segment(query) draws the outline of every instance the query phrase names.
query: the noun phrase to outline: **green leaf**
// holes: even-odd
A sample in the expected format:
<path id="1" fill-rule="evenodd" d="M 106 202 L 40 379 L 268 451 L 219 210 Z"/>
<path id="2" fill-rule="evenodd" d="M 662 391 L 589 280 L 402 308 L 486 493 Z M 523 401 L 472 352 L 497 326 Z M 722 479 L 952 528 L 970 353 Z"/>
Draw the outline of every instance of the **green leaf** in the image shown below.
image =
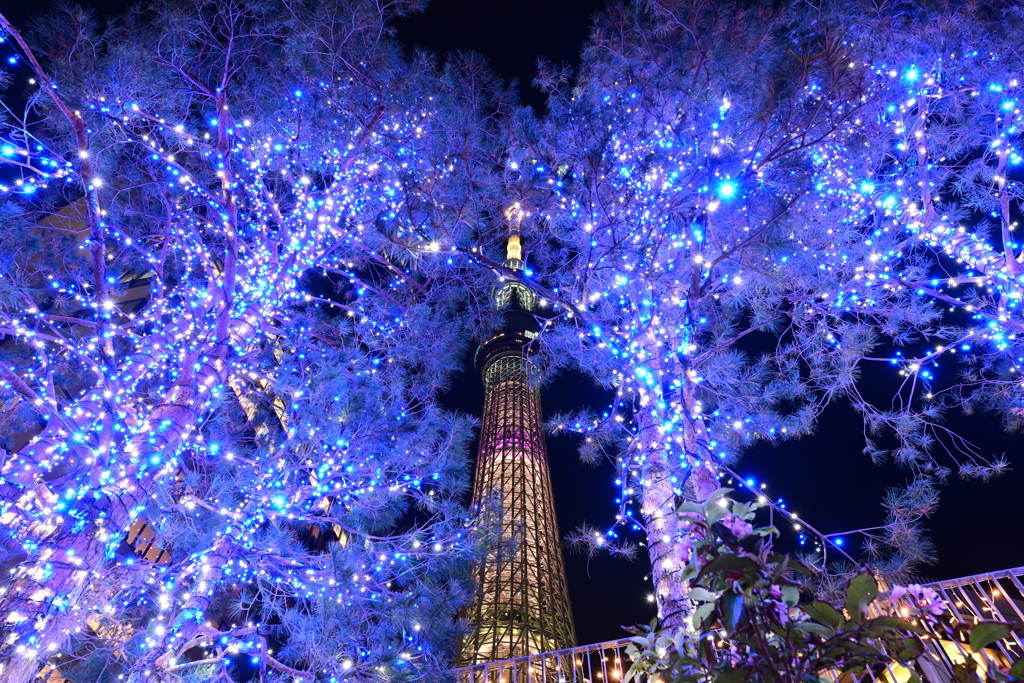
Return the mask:
<path id="1" fill-rule="evenodd" d="M 910 636 L 900 640 L 897 652 L 897 658 L 902 661 L 907 661 L 916 659 L 924 654 L 924 646 L 920 639 L 915 636 Z"/>
<path id="2" fill-rule="evenodd" d="M 828 626 L 835 630 L 841 626 L 844 620 L 842 613 L 837 610 L 831 605 L 822 601 L 815 601 L 801 608 L 816 622 L 823 625 Z"/>
<path id="3" fill-rule="evenodd" d="M 746 611 L 742 594 L 731 592 L 727 592 L 720 597 L 719 603 L 722 614 L 723 627 L 726 632 L 730 634 L 735 632 L 738 625 L 745 615 Z"/>
<path id="4" fill-rule="evenodd" d="M 704 502 L 704 506 L 709 506 L 718 501 L 718 499 L 726 496 L 733 491 L 733 489 L 724 487 L 717 489 L 707 496 Z M 722 506 L 716 505 L 717 508 Z"/>
<path id="5" fill-rule="evenodd" d="M 819 657 L 819 659 L 837 659 L 845 655 L 847 651 L 846 647 L 842 645 L 836 645 Z"/>
<path id="6" fill-rule="evenodd" d="M 698 647 L 701 653 L 703 660 L 712 666 L 716 665 L 718 660 L 717 653 L 712 641 L 709 637 L 704 639 L 700 640 Z"/>
<path id="7" fill-rule="evenodd" d="M 714 600 L 717 597 L 712 592 L 700 587 L 695 587 L 689 590 L 688 598 L 692 601 L 705 602 Z"/>
<path id="8" fill-rule="evenodd" d="M 1016 679 L 1024 679 L 1024 657 L 1018 661 L 1010 668 L 1009 673 L 1009 677 Z"/>
<path id="9" fill-rule="evenodd" d="M 913 633 L 922 634 L 926 633 L 925 629 L 920 626 L 916 626 L 901 618 L 895 617 L 879 617 L 868 621 L 864 624 L 869 628 L 894 629 Z"/>
<path id="10" fill-rule="evenodd" d="M 709 623 L 705 628 L 704 621 L 710 617 L 713 612 L 715 604 L 710 602 L 708 603 L 704 603 L 695 610 L 692 617 L 692 621 L 694 628 L 700 631 L 706 631 L 710 627 Z"/>
<path id="11" fill-rule="evenodd" d="M 815 577 L 818 572 L 813 568 L 791 557 L 788 564 L 788 568 L 806 576 L 811 577 Z"/>
<path id="12" fill-rule="evenodd" d="M 709 526 L 719 522 L 729 513 L 727 509 L 719 505 L 708 505 L 705 511 L 706 521 Z"/>
<path id="13" fill-rule="evenodd" d="M 845 604 L 846 610 L 852 620 L 860 622 L 865 614 L 867 608 L 879 593 L 875 577 L 869 571 L 863 571 L 852 578 L 848 583 Z"/>
<path id="14" fill-rule="evenodd" d="M 750 534 L 739 542 L 739 546 L 746 552 L 755 554 L 759 552 L 761 546 L 764 542 L 763 538 L 755 534 Z"/>
<path id="15" fill-rule="evenodd" d="M 779 565 L 779 569 L 776 570 L 776 575 L 779 575 L 780 571 L 793 570 L 806 576 L 812 577 L 816 575 L 816 571 L 794 558 L 781 553 L 774 553 L 768 557 L 768 564 Z"/>
<path id="16" fill-rule="evenodd" d="M 973 652 L 977 653 L 987 646 L 999 640 L 1009 638 L 1011 633 L 1008 624 L 997 622 L 981 622 L 972 628 L 970 632 L 970 645 Z"/>
<path id="17" fill-rule="evenodd" d="M 716 683 L 741 683 L 748 680 L 751 674 L 751 669 L 748 667 L 730 667 L 718 675 L 715 679 Z"/>
<path id="18" fill-rule="evenodd" d="M 677 507 L 677 512 L 681 513 L 686 512 L 699 514 L 703 519 L 704 513 L 704 507 L 691 501 L 685 501 Z"/>
<path id="19" fill-rule="evenodd" d="M 686 650 L 684 646 L 684 640 L 686 637 L 686 631 L 683 629 L 679 629 L 673 642 L 674 652 L 679 653 L 684 653 Z"/>
<path id="20" fill-rule="evenodd" d="M 976 673 L 977 664 L 973 659 L 969 659 L 964 663 L 954 665 L 954 679 L 960 683 L 980 683 L 980 680 Z"/>
<path id="21" fill-rule="evenodd" d="M 798 632 L 808 633 L 814 635 L 824 638 L 828 638 L 834 633 L 834 629 L 817 623 L 809 622 L 800 622 L 793 626 L 794 630 Z"/>
<path id="22" fill-rule="evenodd" d="M 781 589 L 783 600 L 789 607 L 795 606 L 799 601 L 799 589 L 794 586 L 783 585 Z"/>
<path id="23" fill-rule="evenodd" d="M 700 573 L 701 577 L 711 573 L 727 571 L 735 571 L 758 570 L 757 564 L 749 558 L 731 554 L 725 554 L 716 558 L 704 566 Z"/>

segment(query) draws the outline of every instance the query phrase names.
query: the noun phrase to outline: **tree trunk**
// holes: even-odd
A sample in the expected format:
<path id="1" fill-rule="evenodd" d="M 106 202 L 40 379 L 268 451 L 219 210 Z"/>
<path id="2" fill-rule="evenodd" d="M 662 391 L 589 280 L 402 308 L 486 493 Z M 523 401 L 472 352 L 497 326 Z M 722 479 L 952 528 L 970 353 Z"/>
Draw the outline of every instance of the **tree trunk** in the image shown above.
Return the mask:
<path id="1" fill-rule="evenodd" d="M 684 446 L 691 471 L 687 484 L 689 496 L 696 502 L 704 503 L 719 486 L 715 474 L 714 455 L 711 451 L 706 423 L 699 409 L 696 396 L 696 374 L 687 361 L 683 363 L 682 391 L 683 429 Z"/>
<path id="2" fill-rule="evenodd" d="M 642 486 L 642 514 L 646 520 L 648 543 L 659 618 L 663 626 L 675 630 L 684 628 L 691 609 L 688 584 L 679 578 L 689 559 L 688 544 L 682 541 L 692 534 L 676 511 L 683 497 L 702 504 L 719 485 L 711 467 L 706 424 L 697 411 L 695 378 L 687 364 L 683 363 L 683 386 L 680 409 L 686 411 L 677 424 L 682 424 L 684 454 L 680 455 L 679 462 L 672 462 L 670 445 L 662 428 L 670 414 L 671 397 L 665 395 L 663 367 L 654 335 L 649 331 L 642 338 L 642 346 L 647 357 L 646 366 L 654 380 L 641 390 L 641 405 L 636 418 L 639 430 Z"/>
<path id="3" fill-rule="evenodd" d="M 687 604 L 687 586 L 678 577 L 689 558 L 682 553 L 680 541 L 685 532 L 681 527 L 676 510 L 677 502 L 672 470 L 665 461 L 666 450 L 658 442 L 658 424 L 647 418 L 641 426 L 641 440 L 642 514 L 646 522 L 648 544 L 658 615 L 662 625 L 674 629 L 681 628 L 689 610 Z"/>

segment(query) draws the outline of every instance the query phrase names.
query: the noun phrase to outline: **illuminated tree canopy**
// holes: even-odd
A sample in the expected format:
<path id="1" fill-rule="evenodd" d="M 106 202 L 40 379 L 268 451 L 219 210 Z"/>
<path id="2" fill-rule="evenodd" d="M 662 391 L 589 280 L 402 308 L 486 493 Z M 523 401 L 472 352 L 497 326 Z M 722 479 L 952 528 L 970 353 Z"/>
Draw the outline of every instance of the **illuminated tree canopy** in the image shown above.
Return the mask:
<path id="1" fill-rule="evenodd" d="M 545 115 L 521 107 L 475 55 L 407 57 L 389 34 L 388 22 L 421 3 L 311 0 L 296 3 L 183 0 L 134 9 L 103 27 L 88 11 L 64 5 L 23 34 L 1 18 L 4 55 L 27 62 L 35 75 L 19 110 L 8 110 L 0 132 L 0 389 L 3 450 L 0 510 L 5 575 L 0 586 L 0 681 L 28 681 L 44 670 L 74 680 L 175 680 L 257 675 L 270 680 L 414 679 L 444 675 L 464 631 L 456 615 L 472 594 L 470 567 L 490 541 L 489 527 L 465 507 L 473 420 L 442 410 L 438 401 L 467 351 L 499 327 L 489 294 L 496 277 L 522 279 L 539 298 L 543 374 L 576 367 L 618 393 L 606 411 L 556 417 L 553 427 L 582 433 L 582 457 L 613 459 L 622 489 L 617 527 L 573 534 L 576 544 L 631 553 L 628 530 L 646 533 L 662 618 L 677 624 L 687 611 L 687 586 L 677 578 L 693 545 L 674 510 L 682 498 L 706 499 L 751 444 L 810 435 L 826 406 L 846 401 L 864 417 L 866 454 L 905 465 L 909 484 L 887 497 L 884 526 L 864 533 L 860 561 L 899 577 L 933 553 L 918 527 L 947 475 L 989 478 L 1007 467 L 946 427 L 950 412 L 996 411 L 1012 431 L 1024 421 L 1021 297 L 1024 266 L 1015 237 L 1020 208 L 1021 18 L 1015 7 L 857 4 L 652 2 L 613 6 L 595 24 L 578 72 L 542 63 L 536 83 L 550 95 Z M 522 221 L 525 276 L 501 266 L 508 216 Z M 821 536 L 818 563 L 842 559 L 846 551 Z"/>
<path id="2" fill-rule="evenodd" d="M 43 20 L 31 39 L 47 60 L 27 107 L 29 117 L 46 117 L 45 126 L 7 126 L 3 253 L 4 433 L 13 452 L 4 461 L 3 517 L 10 574 L 3 585 L 4 680 L 30 680 L 42 659 L 88 681 L 104 667 L 141 680 L 148 674 L 213 675 L 234 665 L 278 677 L 404 677 L 411 669 L 440 672 L 455 642 L 454 612 L 469 594 L 465 564 L 476 553 L 464 505 L 471 420 L 441 411 L 434 399 L 458 365 L 490 276 L 438 252 L 435 231 L 473 233 L 475 170 L 488 167 L 496 135 L 480 124 L 487 92 L 480 67 L 469 59 L 438 71 L 426 57 L 409 63 L 382 32 L 386 14 L 365 3 L 280 5 L 188 3 L 133 11 L 101 33 L 89 13 L 69 8 Z M 125 545 L 135 536 L 154 543 L 142 560 Z M 185 651 L 205 647 L 207 664 L 182 663 Z M 29 44 L 8 25 L 8 38 L 31 60 Z M 89 637 L 68 639 L 88 625 Z"/>

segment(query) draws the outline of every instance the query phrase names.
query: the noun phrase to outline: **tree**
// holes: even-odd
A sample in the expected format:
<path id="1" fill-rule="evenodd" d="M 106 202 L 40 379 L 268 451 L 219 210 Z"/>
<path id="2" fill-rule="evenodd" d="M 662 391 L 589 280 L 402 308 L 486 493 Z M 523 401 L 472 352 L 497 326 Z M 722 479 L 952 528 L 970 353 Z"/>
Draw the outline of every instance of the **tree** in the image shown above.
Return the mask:
<path id="1" fill-rule="evenodd" d="M 690 611 L 685 580 L 688 525 L 675 511 L 681 497 L 703 501 L 744 450 L 755 442 L 798 438 L 811 432 L 821 411 L 836 400 L 848 401 L 865 419 L 865 452 L 878 460 L 891 457 L 909 469 L 912 481 L 886 498 L 887 521 L 880 529 L 862 531 L 868 558 L 887 579 L 899 579 L 933 554 L 917 523 L 934 509 L 937 485 L 956 467 L 961 476 L 991 477 L 1007 466 L 1002 458 L 988 458 L 943 423 L 948 409 L 1000 409 L 1010 428 L 1018 428 L 1016 247 L 1010 233 L 1019 198 L 1006 170 L 1015 159 L 1019 108 L 1006 94 L 1019 58 L 1010 43 L 1020 15 L 975 5 L 961 9 L 791 3 L 682 2 L 615 5 L 597 21 L 572 88 L 566 70 L 544 65 L 536 83 L 549 90 L 550 116 L 540 123 L 523 116 L 510 121 L 506 184 L 538 225 L 529 258 L 565 324 L 549 324 L 542 340 L 554 357 L 575 364 L 618 393 L 616 403 L 601 415 L 564 416 L 560 426 L 585 433 L 584 458 L 608 455 L 618 464 L 623 495 L 618 524 L 643 526 L 649 546 L 660 616 L 673 627 Z M 983 243 L 984 222 L 951 228 L 974 210 L 992 211 L 1003 226 L 1001 248 Z M 612 530 L 606 536 L 587 529 L 573 537 L 577 543 L 629 551 Z M 878 387 L 877 372 L 864 381 L 864 366 L 881 361 L 895 365 L 898 374 Z M 965 377 L 936 377 L 934 366 L 955 352 Z M 977 42 L 991 27 L 996 36 L 978 60 Z M 960 292 L 962 282 L 991 289 L 987 295 Z M 638 516 L 628 507 L 634 490 L 641 496 Z M 841 548 L 825 542 L 822 551 L 845 556 Z M 975 348 L 965 359 L 956 349 Z M 946 49 L 958 60 L 951 70 Z"/>
<path id="2" fill-rule="evenodd" d="M 437 676 L 446 668 L 459 631 L 453 614 L 470 594 L 467 568 L 478 550 L 463 501 L 471 423 L 436 406 L 477 319 L 488 321 L 485 272 L 438 250 L 437 227 L 466 240 L 479 231 L 474 174 L 488 168 L 496 137 L 482 117 L 500 112 L 505 94 L 472 57 L 454 59 L 440 72 L 425 54 L 407 61 L 387 34 L 386 19 L 416 9 L 416 2 L 241 3 L 182 0 L 133 10 L 102 28 L 89 11 L 63 4 L 25 36 L 0 17 L 8 42 L 35 72 L 24 113 L 3 120 L 4 227 L 0 272 L 5 454 L 1 486 L 8 573 L 2 586 L 3 681 L 31 681 L 43 666 L 71 679 L 219 678 L 257 668 L 261 678 L 371 679 Z"/>

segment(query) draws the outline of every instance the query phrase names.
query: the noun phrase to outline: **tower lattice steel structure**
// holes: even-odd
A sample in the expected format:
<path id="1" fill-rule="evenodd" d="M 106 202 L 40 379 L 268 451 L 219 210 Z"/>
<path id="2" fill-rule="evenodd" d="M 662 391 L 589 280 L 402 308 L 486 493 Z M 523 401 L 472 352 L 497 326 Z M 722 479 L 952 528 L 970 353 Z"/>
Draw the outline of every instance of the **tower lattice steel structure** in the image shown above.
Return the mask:
<path id="1" fill-rule="evenodd" d="M 474 506 L 483 514 L 498 511 L 488 507 L 500 504 L 502 542 L 477 569 L 479 588 L 470 616 L 474 630 L 465 643 L 462 659 L 468 665 L 557 650 L 576 645 L 546 450 L 539 393 L 529 385 L 532 355 L 537 354 L 540 326 L 534 313 L 537 302 L 534 292 L 519 282 L 507 281 L 494 288 L 494 304 L 506 312 L 505 330 L 479 347 L 475 360 L 485 386 L 485 401 L 473 495 Z M 505 266 L 521 272 L 522 264 L 518 210 L 512 218 Z"/>

